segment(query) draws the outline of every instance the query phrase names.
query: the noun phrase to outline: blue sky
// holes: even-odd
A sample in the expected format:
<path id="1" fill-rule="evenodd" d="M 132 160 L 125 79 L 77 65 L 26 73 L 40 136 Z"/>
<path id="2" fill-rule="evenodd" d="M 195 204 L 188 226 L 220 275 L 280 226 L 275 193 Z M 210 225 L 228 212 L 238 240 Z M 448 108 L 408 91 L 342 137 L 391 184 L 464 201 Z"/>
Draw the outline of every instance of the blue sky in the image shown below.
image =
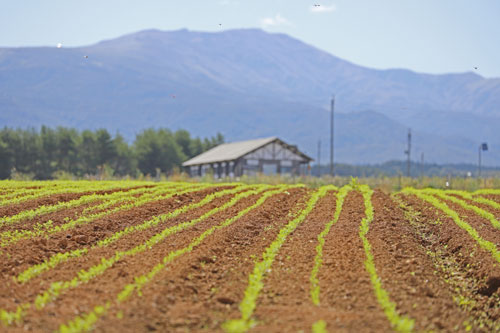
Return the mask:
<path id="1" fill-rule="evenodd" d="M 54 46 L 61 41 L 66 47 L 92 44 L 98 41 L 145 29 L 177 30 L 183 28 L 202 31 L 216 31 L 231 29 L 257 27 L 272 32 L 283 32 L 351 62 L 373 68 L 408 68 L 419 72 L 440 73 L 474 71 L 486 77 L 500 77 L 500 1 L 495 0 L 282 0 L 47 0 L 0 0 L 0 46 L 6 47 L 50 45 Z"/>

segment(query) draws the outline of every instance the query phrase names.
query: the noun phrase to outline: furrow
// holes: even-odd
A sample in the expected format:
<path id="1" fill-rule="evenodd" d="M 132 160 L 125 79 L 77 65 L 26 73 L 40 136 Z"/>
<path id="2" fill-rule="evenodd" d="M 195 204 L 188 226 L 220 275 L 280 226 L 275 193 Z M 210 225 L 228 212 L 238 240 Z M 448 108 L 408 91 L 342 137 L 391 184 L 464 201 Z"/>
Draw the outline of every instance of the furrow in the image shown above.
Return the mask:
<path id="1" fill-rule="evenodd" d="M 407 194 L 412 194 L 425 201 L 429 203 L 441 211 L 448 216 L 452 218 L 455 223 L 461 228 L 467 232 L 479 245 L 482 248 L 489 252 L 496 261 L 500 263 L 500 253 L 497 248 L 495 244 L 482 238 L 479 234 L 477 230 L 468 223 L 463 220 L 456 211 L 452 210 L 447 204 L 441 201 L 435 197 L 431 195 L 426 194 L 421 191 L 409 188 L 407 188 L 402 191 L 402 193 Z"/>
<path id="2" fill-rule="evenodd" d="M 177 187 L 171 188 L 170 186 L 165 188 L 161 187 L 149 194 L 146 194 L 134 200 L 132 192 L 130 197 L 124 197 L 119 195 L 97 206 L 85 209 L 79 217 L 73 218 L 65 218 L 63 224 L 56 224 L 51 220 L 44 223 L 36 223 L 31 229 L 15 229 L 11 231 L 0 233 L 0 247 L 6 247 L 21 240 L 30 238 L 46 236 L 59 232 L 69 230 L 78 225 L 90 223 L 95 220 L 115 213 L 124 210 L 135 208 L 150 202 L 162 200 L 169 198 L 177 194 L 190 192 L 199 190 L 201 188 L 196 186 L 186 189 L 182 187 Z M 99 211 L 96 213 L 91 213 L 94 211 Z"/>
<path id="3" fill-rule="evenodd" d="M 450 217 L 442 218 L 440 212 L 432 205 L 414 196 L 399 193 L 392 196 L 394 201 L 401 207 L 410 226 L 414 231 L 422 249 L 431 261 L 434 267 L 434 276 L 438 278 L 441 286 L 432 287 L 433 283 L 423 283 L 416 281 L 414 276 L 409 279 L 409 286 L 416 289 L 416 294 L 422 298 L 426 296 L 431 299 L 429 306 L 419 306 L 420 311 L 429 309 L 430 313 L 439 313 L 440 315 L 427 315 L 429 323 L 428 330 L 438 331 L 442 330 L 449 331 L 500 331 L 500 324 L 495 320 L 500 312 L 500 298 L 491 289 L 492 283 L 500 273 L 500 269 L 493 258 L 485 250 L 480 248 L 477 242 L 469 236 L 467 232 L 454 223 Z M 442 303 L 451 297 L 455 306 L 443 304 L 443 309 L 434 309 L 438 303 Z M 418 265 L 414 269 L 419 273 L 418 277 L 431 270 L 423 268 L 415 263 L 409 265 Z"/>
<path id="4" fill-rule="evenodd" d="M 181 214 L 208 204 L 217 198 L 227 195 L 232 195 L 242 190 L 240 186 L 234 189 L 220 191 L 214 194 L 208 195 L 202 200 L 200 202 L 184 206 L 164 215 L 164 218 L 148 220 L 140 224 L 132 226 L 129 226 L 122 230 L 116 232 L 112 235 L 99 241 L 94 245 L 89 248 L 77 249 L 67 252 L 55 254 L 43 262 L 39 264 L 31 266 L 16 276 L 16 280 L 21 283 L 24 283 L 46 271 L 56 266 L 73 258 L 77 258 L 87 254 L 90 251 L 98 248 L 102 248 L 112 244 L 125 236 L 146 230 L 164 222 L 165 220 L 174 218 Z M 176 194 L 180 195 L 194 191 L 190 189 Z"/>
<path id="5" fill-rule="evenodd" d="M 0 315 L 3 317 L 14 318 L 3 323 L 9 325 L 16 321 L 18 322 L 22 320 L 23 314 L 27 309 L 33 308 L 40 310 L 58 298 L 60 294 L 70 289 L 75 288 L 92 280 L 103 274 L 109 268 L 119 261 L 146 251 L 162 241 L 167 237 L 172 235 L 182 230 L 193 226 L 212 215 L 233 205 L 243 198 L 252 194 L 256 194 L 268 188 L 263 186 L 257 190 L 253 190 L 239 194 L 231 201 L 219 207 L 214 208 L 201 216 L 195 219 L 172 226 L 164 229 L 143 243 L 127 250 L 121 251 L 116 251 L 113 256 L 106 258 L 102 258 L 100 263 L 89 268 L 81 271 L 71 280 L 53 282 L 45 291 L 38 294 L 33 303 L 25 303 L 18 306 L 16 310 L 10 312 L 4 309 L 0 309 Z M 145 222 L 142 229 L 150 228 L 151 226 L 159 224 L 172 217 L 175 213 L 173 212 L 157 216 Z M 113 236 L 108 242 L 101 243 L 101 247 L 109 244 L 118 238 Z M 176 214 L 180 214 L 182 207 Z"/>
<path id="6" fill-rule="evenodd" d="M 370 242 L 366 236 L 369 230 L 369 226 L 373 220 L 374 214 L 373 206 L 371 200 L 374 191 L 367 186 L 362 186 L 359 187 L 364 199 L 365 209 L 365 217 L 361 222 L 359 235 L 362 240 L 366 258 L 365 263 L 365 267 L 370 276 L 371 283 L 378 301 L 393 329 L 399 332 L 408 332 L 413 330 L 414 324 L 414 319 L 399 314 L 395 303 L 390 298 L 388 293 L 383 287 L 375 266 L 374 259 Z"/>
<path id="7" fill-rule="evenodd" d="M 262 259 L 255 264 L 254 269 L 248 278 L 248 285 L 244 293 L 244 297 L 239 306 L 240 310 L 240 318 L 227 321 L 224 323 L 223 328 L 226 332 L 245 332 L 256 325 L 256 321 L 252 318 L 256 307 L 256 303 L 263 286 L 263 280 L 269 271 L 276 256 L 289 235 L 296 229 L 298 225 L 304 221 L 307 216 L 313 209 L 319 199 L 326 195 L 328 191 L 336 189 L 332 186 L 324 186 L 312 194 L 306 205 L 305 209 L 300 212 L 300 214 L 281 229 L 274 241 L 266 249 L 262 256 Z"/>
<path id="8" fill-rule="evenodd" d="M 75 318 L 67 323 L 60 326 L 60 332 L 81 332 L 90 330 L 96 324 L 97 320 L 112 308 L 129 301 L 142 294 L 142 290 L 150 283 L 175 260 L 181 256 L 189 253 L 202 244 L 204 240 L 215 232 L 229 226 L 253 210 L 259 207 L 269 198 L 285 190 L 284 186 L 279 189 L 266 192 L 252 205 L 241 210 L 236 214 L 209 228 L 203 232 L 186 246 L 182 248 L 172 251 L 162 258 L 161 262 L 154 266 L 150 271 L 143 275 L 134 277 L 133 282 L 125 286 L 115 297 L 100 305 L 94 307 L 93 311 Z"/>

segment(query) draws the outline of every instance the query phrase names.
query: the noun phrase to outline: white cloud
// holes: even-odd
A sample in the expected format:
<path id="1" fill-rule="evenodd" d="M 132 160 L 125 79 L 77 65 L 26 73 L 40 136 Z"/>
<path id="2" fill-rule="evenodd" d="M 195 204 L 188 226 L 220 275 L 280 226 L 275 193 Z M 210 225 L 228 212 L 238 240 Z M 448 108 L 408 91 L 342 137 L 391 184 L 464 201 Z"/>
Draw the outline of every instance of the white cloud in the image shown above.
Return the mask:
<path id="1" fill-rule="evenodd" d="M 329 6 L 324 5 L 320 5 L 316 6 L 317 5 L 312 5 L 310 8 L 310 12 L 315 13 L 323 13 L 332 12 L 336 10 L 335 4 L 334 6 L 333 4 Z"/>
<path id="2" fill-rule="evenodd" d="M 267 28 L 265 27 L 274 26 L 285 25 L 289 25 L 290 23 L 287 19 L 283 17 L 278 13 L 273 17 L 262 18 L 260 21 L 262 27 Z"/>

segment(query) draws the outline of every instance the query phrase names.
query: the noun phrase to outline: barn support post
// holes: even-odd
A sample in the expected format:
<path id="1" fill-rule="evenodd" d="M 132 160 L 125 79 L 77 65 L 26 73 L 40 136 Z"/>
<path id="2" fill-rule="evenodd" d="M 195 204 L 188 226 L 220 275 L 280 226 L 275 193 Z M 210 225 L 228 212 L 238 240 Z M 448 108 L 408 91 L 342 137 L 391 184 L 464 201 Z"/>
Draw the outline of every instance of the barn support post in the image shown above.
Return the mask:
<path id="1" fill-rule="evenodd" d="M 242 159 L 240 158 L 235 161 L 234 171 L 235 175 L 235 177 L 241 177 L 242 175 Z"/>

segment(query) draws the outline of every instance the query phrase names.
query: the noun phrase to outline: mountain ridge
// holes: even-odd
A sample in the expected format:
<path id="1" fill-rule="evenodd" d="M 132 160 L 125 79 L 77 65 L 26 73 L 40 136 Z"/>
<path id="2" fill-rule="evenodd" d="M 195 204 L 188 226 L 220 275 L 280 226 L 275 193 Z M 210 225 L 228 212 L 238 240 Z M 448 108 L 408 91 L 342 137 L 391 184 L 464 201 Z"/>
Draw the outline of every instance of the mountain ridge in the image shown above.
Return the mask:
<path id="1" fill-rule="evenodd" d="M 278 135 L 300 145 L 314 157 L 318 138 L 328 138 L 328 112 L 330 96 L 335 92 L 340 127 L 336 131 L 339 137 L 339 161 L 352 163 L 381 162 L 403 156 L 407 127 L 411 127 L 424 144 L 419 149 L 428 152 L 429 162 L 472 162 L 477 154 L 475 145 L 487 140 L 493 147 L 500 146 L 500 137 L 493 128 L 500 128 L 500 79 L 484 78 L 472 72 L 444 74 L 423 74 L 403 69 L 370 69 L 351 63 L 284 34 L 268 33 L 258 29 L 242 29 L 219 32 L 198 32 L 182 29 L 177 31 L 146 30 L 82 47 L 62 48 L 0 48 L 0 126 L 21 126 L 60 125 L 95 128 L 100 126 L 119 131 L 130 138 L 144 127 L 155 126 L 189 129 L 194 135 L 207 136 L 221 130 L 231 141 L 261 136 Z M 385 138 L 385 145 L 375 127 L 370 134 L 360 130 L 375 121 L 392 135 Z M 485 163 L 500 164 L 500 155 L 485 156 Z M 365 136 L 367 140 L 360 143 L 349 132 Z M 469 130 L 470 119 L 477 119 L 473 130 Z M 340 120 L 347 121 L 352 128 L 344 128 Z M 360 116 L 359 112 L 371 112 L 371 116 Z M 356 121 L 356 116 L 368 123 Z"/>

